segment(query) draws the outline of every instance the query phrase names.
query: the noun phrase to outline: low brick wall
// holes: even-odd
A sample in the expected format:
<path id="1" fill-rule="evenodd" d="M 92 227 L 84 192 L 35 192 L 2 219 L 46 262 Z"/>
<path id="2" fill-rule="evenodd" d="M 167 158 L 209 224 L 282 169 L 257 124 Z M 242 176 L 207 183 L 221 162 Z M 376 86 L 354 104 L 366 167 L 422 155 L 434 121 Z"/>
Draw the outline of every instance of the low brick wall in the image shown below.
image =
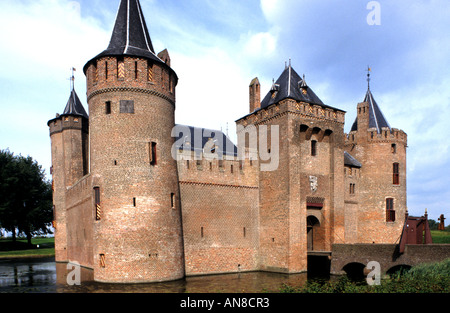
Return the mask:
<path id="1" fill-rule="evenodd" d="M 391 268 L 398 265 L 408 265 L 412 266 L 423 263 L 440 262 L 450 257 L 450 244 L 411 245 L 407 245 L 403 254 L 399 254 L 398 245 L 394 244 L 334 244 L 332 247 L 332 256 L 330 274 L 344 274 L 343 269 L 345 265 L 352 263 L 358 263 L 366 265 L 371 261 L 375 261 L 380 263 L 382 272 L 385 273 Z"/>

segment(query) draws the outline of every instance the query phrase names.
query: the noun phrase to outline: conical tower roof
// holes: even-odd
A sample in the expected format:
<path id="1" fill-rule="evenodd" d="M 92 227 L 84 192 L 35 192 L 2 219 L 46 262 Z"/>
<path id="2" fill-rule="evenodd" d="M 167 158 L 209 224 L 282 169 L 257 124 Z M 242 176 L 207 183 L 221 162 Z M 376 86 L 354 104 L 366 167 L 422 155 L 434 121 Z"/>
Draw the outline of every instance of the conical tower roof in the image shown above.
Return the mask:
<path id="1" fill-rule="evenodd" d="M 164 63 L 155 53 L 139 0 L 121 0 L 118 10 L 114 28 L 108 48 L 87 63 L 84 67 L 84 72 L 86 73 L 87 68 L 92 61 L 104 56 L 133 56 L 146 58 L 160 63 Z"/>
<path id="2" fill-rule="evenodd" d="M 89 118 L 74 88 L 72 91 L 64 111 L 62 115 L 73 115 L 85 117 L 87 119 Z"/>
<path id="3" fill-rule="evenodd" d="M 369 105 L 369 129 L 376 128 L 378 133 L 382 133 L 382 128 L 387 128 L 391 129 L 391 128 L 377 103 L 374 98 L 371 92 L 370 87 L 368 89 L 363 102 L 367 102 Z M 355 131 L 358 130 L 358 123 L 357 117 L 352 127 L 351 131 Z"/>

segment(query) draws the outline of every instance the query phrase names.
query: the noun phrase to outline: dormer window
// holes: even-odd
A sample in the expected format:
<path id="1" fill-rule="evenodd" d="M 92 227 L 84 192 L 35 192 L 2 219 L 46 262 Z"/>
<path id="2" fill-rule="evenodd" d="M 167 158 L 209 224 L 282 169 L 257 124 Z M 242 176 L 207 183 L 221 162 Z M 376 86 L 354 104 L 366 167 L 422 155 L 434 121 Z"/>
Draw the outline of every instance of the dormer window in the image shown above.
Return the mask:
<path id="1" fill-rule="evenodd" d="M 305 79 L 305 75 L 303 75 L 303 80 L 302 80 L 298 83 L 299 87 L 299 88 L 301 91 L 303 95 L 307 95 L 308 90 L 308 86 Z"/>

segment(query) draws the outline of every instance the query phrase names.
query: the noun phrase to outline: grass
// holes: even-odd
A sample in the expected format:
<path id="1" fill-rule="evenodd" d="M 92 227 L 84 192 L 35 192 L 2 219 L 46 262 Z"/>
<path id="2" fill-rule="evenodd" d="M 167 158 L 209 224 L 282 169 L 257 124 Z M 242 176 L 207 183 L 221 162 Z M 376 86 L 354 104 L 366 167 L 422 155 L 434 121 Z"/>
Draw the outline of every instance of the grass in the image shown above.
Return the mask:
<path id="1" fill-rule="evenodd" d="M 310 281 L 303 287 L 298 288 L 288 285 L 284 285 L 280 288 L 280 292 L 285 293 L 450 293 L 450 259 L 446 260 L 438 263 L 418 265 L 412 268 L 407 272 L 397 273 L 387 278 L 381 280 L 381 285 L 375 286 L 370 286 L 363 282 L 354 282 L 345 276 L 340 277 L 337 281 L 325 281 L 327 282 Z"/>
<path id="2" fill-rule="evenodd" d="M 14 245 L 11 239 L 0 239 L 0 259 L 11 258 L 43 257 L 51 257 L 55 255 L 54 242 L 54 238 L 52 237 L 48 238 L 45 237 L 41 238 L 33 238 L 31 242 L 32 244 L 30 247 L 27 243 L 27 240 L 18 238 Z M 36 247 L 39 245 L 39 248 Z"/>
<path id="3" fill-rule="evenodd" d="M 435 230 L 431 230 L 431 232 L 433 243 L 438 244 L 450 244 L 450 231 L 443 231 Z"/>

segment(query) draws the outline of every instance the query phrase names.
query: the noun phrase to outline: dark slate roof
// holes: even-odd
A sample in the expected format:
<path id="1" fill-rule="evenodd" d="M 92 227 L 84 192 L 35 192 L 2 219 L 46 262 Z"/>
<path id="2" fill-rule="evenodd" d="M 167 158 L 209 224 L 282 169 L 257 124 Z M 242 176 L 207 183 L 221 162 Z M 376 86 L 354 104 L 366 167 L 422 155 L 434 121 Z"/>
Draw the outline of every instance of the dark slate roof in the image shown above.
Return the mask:
<path id="1" fill-rule="evenodd" d="M 347 166 L 359 168 L 363 167 L 361 166 L 363 165 L 352 156 L 348 153 L 349 152 L 344 151 L 344 165 Z"/>
<path id="2" fill-rule="evenodd" d="M 62 116 L 67 115 L 73 115 L 85 117 L 87 119 L 89 118 L 75 90 L 76 89 L 73 89 L 70 96 Z"/>
<path id="3" fill-rule="evenodd" d="M 369 128 L 376 128 L 378 133 L 381 133 L 382 129 L 386 127 L 390 129 L 392 128 L 390 126 L 380 109 L 371 92 L 369 87 L 363 102 L 365 102 L 369 103 Z M 357 117 L 352 127 L 351 131 L 355 131 L 358 130 L 358 126 Z"/>
<path id="4" fill-rule="evenodd" d="M 94 60 L 104 56 L 119 56 L 126 55 L 146 58 L 157 62 L 164 63 L 155 53 L 142 10 L 140 4 L 139 0 L 121 0 L 119 7 L 113 32 L 108 48 L 87 63 L 84 68 L 85 73 L 89 64 Z"/>
<path id="5" fill-rule="evenodd" d="M 289 65 L 285 69 L 281 75 L 275 83 L 272 86 L 271 90 L 264 98 L 261 103 L 261 110 L 273 104 L 285 99 L 295 99 L 293 100 L 314 104 L 333 109 L 338 110 L 338 109 L 325 105 L 307 84 L 305 78 L 302 79 L 292 67 L 293 66 Z M 274 93 L 276 93 L 274 97 L 273 96 Z M 303 92 L 304 89 L 306 93 Z"/>
<path id="6" fill-rule="evenodd" d="M 186 150 L 195 151 L 201 154 L 209 140 L 214 140 L 214 145 L 217 146 L 216 151 L 220 158 L 222 155 L 237 156 L 237 148 L 234 144 L 222 131 L 196 127 L 183 125 L 175 125 L 175 145 L 177 149 L 182 149 Z"/>

